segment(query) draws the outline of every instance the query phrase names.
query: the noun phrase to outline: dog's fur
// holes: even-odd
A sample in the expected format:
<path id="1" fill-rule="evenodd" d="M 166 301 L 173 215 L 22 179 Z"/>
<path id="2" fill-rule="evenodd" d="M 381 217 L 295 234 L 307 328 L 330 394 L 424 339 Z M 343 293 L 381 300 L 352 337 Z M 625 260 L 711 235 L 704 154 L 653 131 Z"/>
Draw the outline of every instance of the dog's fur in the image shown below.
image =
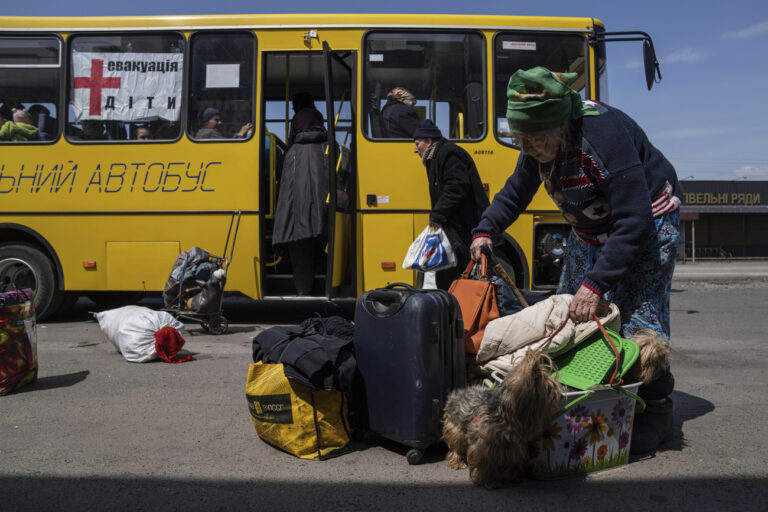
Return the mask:
<path id="1" fill-rule="evenodd" d="M 489 488 L 498 487 L 502 481 L 516 478 L 520 476 L 529 457 L 529 442 L 539 436 L 548 424 L 561 398 L 561 386 L 551 375 L 553 368 L 551 358 L 542 352 L 530 350 L 518 366 L 504 380 L 500 385 L 492 389 L 480 384 L 453 391 L 447 400 L 443 417 L 443 438 L 450 449 L 446 459 L 449 466 L 457 470 L 468 465 L 471 480 L 476 484 Z"/>
<path id="2" fill-rule="evenodd" d="M 640 353 L 637 361 L 630 370 L 630 376 L 636 381 L 647 384 L 663 376 L 667 369 L 667 362 L 669 361 L 671 351 L 669 345 L 663 337 L 655 331 L 648 329 L 642 329 L 633 334 L 630 339 L 639 345 Z"/>

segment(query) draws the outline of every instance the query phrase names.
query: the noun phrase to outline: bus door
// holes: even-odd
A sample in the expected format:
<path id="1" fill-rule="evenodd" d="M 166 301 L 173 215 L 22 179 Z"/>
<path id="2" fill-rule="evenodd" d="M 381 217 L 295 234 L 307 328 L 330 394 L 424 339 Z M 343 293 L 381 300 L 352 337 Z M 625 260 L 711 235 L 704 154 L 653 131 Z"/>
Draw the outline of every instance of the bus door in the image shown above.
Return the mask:
<path id="1" fill-rule="evenodd" d="M 355 51 L 333 52 L 326 45 L 325 51 L 293 51 L 265 52 L 262 56 L 262 151 L 260 181 L 260 268 L 263 297 L 354 297 L 354 184 L 355 180 L 354 127 L 354 79 Z"/>
<path id="2" fill-rule="evenodd" d="M 328 155 L 330 191 L 328 199 L 329 217 L 329 225 L 328 258 L 327 274 L 332 277 L 326 281 L 326 295 L 330 297 L 354 297 L 356 269 L 355 218 L 355 146 L 356 134 L 353 87 L 355 80 L 354 66 L 356 61 L 356 51 L 331 51 L 327 42 L 323 42 L 325 94 L 326 100 L 326 117 L 330 141 L 335 139 L 336 143 L 328 146 Z"/>

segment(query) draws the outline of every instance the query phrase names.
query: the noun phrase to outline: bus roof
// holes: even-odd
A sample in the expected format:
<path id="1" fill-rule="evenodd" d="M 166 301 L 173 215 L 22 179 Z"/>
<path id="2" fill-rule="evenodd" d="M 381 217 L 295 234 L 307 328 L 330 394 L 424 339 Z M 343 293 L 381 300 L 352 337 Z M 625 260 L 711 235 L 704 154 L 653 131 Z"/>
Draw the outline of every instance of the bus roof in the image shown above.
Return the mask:
<path id="1" fill-rule="evenodd" d="M 589 31 L 596 27 L 603 28 L 603 23 L 595 18 L 476 15 L 372 14 L 327 14 L 282 14 L 139 16 L 81 17 L 14 17 L 0 16 L 0 31 L 38 31 L 43 30 L 67 32 L 72 31 L 89 31 L 123 29 L 145 30 L 158 29 L 192 30 L 200 28 L 210 29 L 214 28 L 231 29 L 237 28 L 288 29 L 353 28 L 357 29 L 425 27 L 438 28 L 461 28 L 468 27 L 492 29 L 502 28 L 574 30 Z"/>

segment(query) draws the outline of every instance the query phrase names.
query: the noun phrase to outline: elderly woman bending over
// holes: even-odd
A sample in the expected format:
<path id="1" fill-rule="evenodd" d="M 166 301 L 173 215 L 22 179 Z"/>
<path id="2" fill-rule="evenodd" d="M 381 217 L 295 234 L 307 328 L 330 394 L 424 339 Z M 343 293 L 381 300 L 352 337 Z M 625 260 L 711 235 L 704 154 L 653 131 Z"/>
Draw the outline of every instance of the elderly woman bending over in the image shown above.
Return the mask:
<path id="1" fill-rule="evenodd" d="M 642 129 L 621 110 L 593 101 L 582 102 L 580 95 L 569 87 L 577 74 L 552 72 L 541 66 L 525 71 L 520 69 L 509 79 L 507 119 L 511 130 L 522 146 L 516 169 L 473 230 L 472 257 L 477 260 L 484 246 L 491 246 L 491 237 L 502 233 L 525 209 L 542 183 L 572 228 L 568 239 L 563 268 L 557 292 L 575 294 L 570 307 L 571 318 L 576 322 L 592 319 L 601 297 L 615 303 L 621 311 L 622 335 L 630 338 L 642 329 L 650 329 L 669 342 L 669 298 L 679 236 L 679 208 L 682 192 L 673 166 L 649 141 Z M 649 452 L 673 437 L 673 403 L 668 397 L 675 383 L 669 370 L 662 377 L 641 387 L 639 392 L 650 402 L 646 412 L 636 418 L 632 447 L 634 453 Z"/>

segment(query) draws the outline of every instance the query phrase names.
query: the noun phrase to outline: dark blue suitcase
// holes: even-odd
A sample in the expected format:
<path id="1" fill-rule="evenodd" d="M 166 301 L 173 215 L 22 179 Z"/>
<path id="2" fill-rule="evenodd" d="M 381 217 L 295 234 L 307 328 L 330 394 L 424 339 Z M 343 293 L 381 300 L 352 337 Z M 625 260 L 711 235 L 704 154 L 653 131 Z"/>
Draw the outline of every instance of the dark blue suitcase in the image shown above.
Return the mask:
<path id="1" fill-rule="evenodd" d="M 394 283 L 386 287 L 365 292 L 356 304 L 354 344 L 358 368 L 365 385 L 369 428 L 374 432 L 412 448 L 407 454 L 409 464 L 418 463 L 427 447 L 441 439 L 441 416 L 446 399 L 451 390 L 466 386 L 466 370 L 463 346 L 463 325 L 459 306 L 453 295 L 441 290 L 420 290 L 403 283 Z"/>

